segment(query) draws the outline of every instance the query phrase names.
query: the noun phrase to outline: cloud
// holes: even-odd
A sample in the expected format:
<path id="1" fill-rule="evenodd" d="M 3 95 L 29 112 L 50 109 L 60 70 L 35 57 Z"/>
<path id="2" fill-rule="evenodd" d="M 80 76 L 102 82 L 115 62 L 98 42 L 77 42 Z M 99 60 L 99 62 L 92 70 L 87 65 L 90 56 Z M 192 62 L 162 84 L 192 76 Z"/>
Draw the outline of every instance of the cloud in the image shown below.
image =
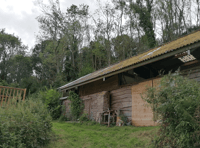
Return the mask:
<path id="1" fill-rule="evenodd" d="M 33 47 L 35 43 L 36 37 L 39 31 L 39 25 L 36 19 L 36 17 L 42 14 L 40 10 L 39 6 L 34 3 L 37 0 L 3 0 L 5 1 L 1 1 L 0 10 L 0 29 L 5 28 L 7 33 L 13 34 L 13 33 L 17 36 L 22 39 L 22 41 L 24 44 L 29 46 L 29 48 Z M 64 13 L 72 4 L 79 6 L 81 4 L 85 4 L 89 5 L 89 12 L 95 12 L 93 11 L 97 8 L 96 1 L 97 0 L 60 0 L 60 3 L 61 9 Z M 48 0 L 44 0 L 45 4 Z"/>
<path id="2" fill-rule="evenodd" d="M 11 11 L 6 11 L 1 9 L 0 10 L 0 28 L 5 28 L 7 33 L 13 34 L 13 33 L 17 36 L 22 39 L 22 42 L 30 47 L 32 47 L 35 43 L 35 35 L 38 31 L 38 24 L 36 19 L 35 19 L 39 14 L 40 13 L 36 10 L 32 11 L 32 13 L 24 11 L 18 12 L 12 11 L 13 10 L 12 7 L 7 8 Z"/>

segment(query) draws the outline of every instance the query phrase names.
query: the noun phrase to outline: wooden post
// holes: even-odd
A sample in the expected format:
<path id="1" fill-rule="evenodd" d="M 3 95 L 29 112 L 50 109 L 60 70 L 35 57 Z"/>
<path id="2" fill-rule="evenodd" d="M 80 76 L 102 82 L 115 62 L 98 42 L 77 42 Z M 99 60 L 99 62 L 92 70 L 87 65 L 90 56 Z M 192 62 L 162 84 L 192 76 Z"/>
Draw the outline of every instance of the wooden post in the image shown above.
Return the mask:
<path id="1" fill-rule="evenodd" d="M 9 105 L 10 100 L 12 92 L 13 89 L 10 89 L 10 95 L 9 93 L 8 103 L 7 104 Z"/>
<path id="2" fill-rule="evenodd" d="M 1 89 L 2 90 L 0 87 L 0 102 L 2 99 Z"/>
<path id="3" fill-rule="evenodd" d="M 14 99 L 15 94 L 15 90 L 14 88 L 13 95 L 13 101 Z"/>
<path id="4" fill-rule="evenodd" d="M 5 104 L 6 104 L 9 92 L 9 89 L 7 89 L 5 99 Z"/>
<path id="5" fill-rule="evenodd" d="M 110 124 L 110 111 L 109 109 L 108 121 L 108 128 Z"/>
<path id="6" fill-rule="evenodd" d="M 4 87 L 3 91 L 1 103 L 1 107 L 4 99 L 5 88 Z"/>
<path id="7" fill-rule="evenodd" d="M 16 101 L 18 100 L 18 96 L 19 90 L 17 90 L 17 97 L 16 95 L 17 100 Z"/>
<path id="8" fill-rule="evenodd" d="M 26 93 L 26 89 L 24 89 L 23 102 L 25 99 Z"/>
<path id="9" fill-rule="evenodd" d="M 22 91 L 21 89 L 18 97 L 18 98 L 21 102 L 21 97 Z"/>

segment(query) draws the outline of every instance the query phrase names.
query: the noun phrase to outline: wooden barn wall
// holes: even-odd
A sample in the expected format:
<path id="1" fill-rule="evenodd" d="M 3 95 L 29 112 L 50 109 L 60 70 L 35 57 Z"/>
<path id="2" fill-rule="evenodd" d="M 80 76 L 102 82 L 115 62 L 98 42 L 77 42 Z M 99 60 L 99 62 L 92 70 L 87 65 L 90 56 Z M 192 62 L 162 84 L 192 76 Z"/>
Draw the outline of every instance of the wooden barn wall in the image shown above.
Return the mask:
<path id="1" fill-rule="evenodd" d="M 63 113 L 67 118 L 71 119 L 72 115 L 71 117 L 70 104 L 71 101 L 69 100 L 63 100 L 63 102 L 62 102 L 65 107 L 65 112 Z"/>
<path id="2" fill-rule="evenodd" d="M 108 109 L 110 105 L 110 96 L 109 92 L 105 91 L 102 92 L 93 94 L 85 96 L 82 96 L 81 99 L 83 100 L 84 106 L 84 113 L 87 113 L 89 117 L 91 120 L 98 121 L 99 117 L 99 113 L 102 113 L 104 111 L 108 110 Z"/>
<path id="3" fill-rule="evenodd" d="M 200 83 L 200 66 L 194 66 L 190 65 L 190 69 L 188 66 L 188 68 L 181 71 L 181 74 L 184 76 L 189 78 L 190 79 L 195 80 Z"/>
<path id="4" fill-rule="evenodd" d="M 102 79 L 85 85 L 79 87 L 79 94 L 80 96 L 84 96 L 100 92 L 105 91 L 110 91 L 118 88 L 119 87 L 118 84 L 118 75 L 113 76 L 105 79 L 107 80 L 103 81 Z"/>
<path id="5" fill-rule="evenodd" d="M 131 86 L 126 86 L 128 87 L 119 88 L 121 89 L 114 90 L 110 92 L 111 98 L 111 110 L 120 110 L 121 113 L 128 117 L 129 120 L 131 120 L 132 116 L 132 99 L 131 90 Z"/>

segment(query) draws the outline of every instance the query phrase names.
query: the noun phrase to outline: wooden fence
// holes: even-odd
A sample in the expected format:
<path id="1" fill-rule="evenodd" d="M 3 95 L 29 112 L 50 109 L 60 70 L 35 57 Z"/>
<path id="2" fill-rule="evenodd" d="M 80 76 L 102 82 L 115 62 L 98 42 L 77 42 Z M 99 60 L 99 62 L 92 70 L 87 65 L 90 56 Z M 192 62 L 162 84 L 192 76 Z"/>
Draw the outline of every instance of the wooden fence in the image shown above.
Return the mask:
<path id="1" fill-rule="evenodd" d="M 4 103 L 7 104 L 9 103 L 11 99 L 20 100 L 25 100 L 26 93 L 26 89 L 16 88 L 4 86 L 0 86 L 0 105 L 1 107 Z"/>

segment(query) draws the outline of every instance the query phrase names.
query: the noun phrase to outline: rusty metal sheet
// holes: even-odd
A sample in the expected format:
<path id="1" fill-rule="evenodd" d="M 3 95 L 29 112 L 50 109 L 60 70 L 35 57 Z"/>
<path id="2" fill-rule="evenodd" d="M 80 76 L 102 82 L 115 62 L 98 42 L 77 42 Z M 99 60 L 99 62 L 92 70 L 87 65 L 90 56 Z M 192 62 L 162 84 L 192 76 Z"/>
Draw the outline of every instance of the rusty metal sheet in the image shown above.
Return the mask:
<path id="1" fill-rule="evenodd" d="M 189 45 L 197 42 L 200 41 L 200 30 L 180 38 L 171 42 L 167 43 L 163 45 L 152 49 L 148 51 L 138 55 L 125 60 L 113 65 L 108 67 L 94 72 L 80 78 L 63 86 L 62 86 L 58 89 L 66 89 L 73 86 L 75 87 L 76 85 L 96 78 L 110 73 L 127 67 L 135 64 L 143 62 L 156 57 L 170 52 Z"/>

